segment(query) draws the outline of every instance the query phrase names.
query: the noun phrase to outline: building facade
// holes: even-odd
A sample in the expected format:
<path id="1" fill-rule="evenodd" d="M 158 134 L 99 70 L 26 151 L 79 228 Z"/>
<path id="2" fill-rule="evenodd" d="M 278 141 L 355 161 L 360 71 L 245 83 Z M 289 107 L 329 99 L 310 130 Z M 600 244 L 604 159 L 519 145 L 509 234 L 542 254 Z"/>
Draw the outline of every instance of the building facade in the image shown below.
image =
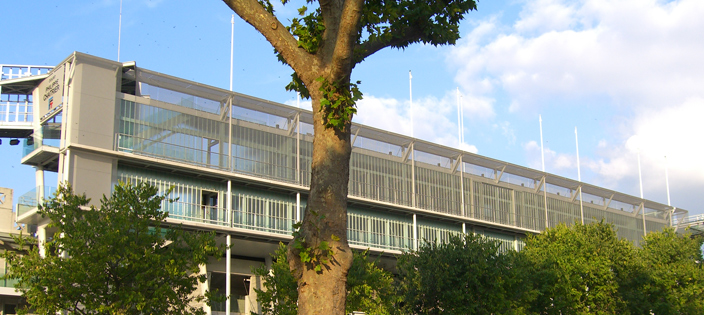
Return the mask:
<path id="1" fill-rule="evenodd" d="M 171 187 L 176 202 L 163 204 L 163 210 L 169 212 L 169 221 L 189 228 L 216 231 L 221 241 L 234 245 L 226 260 L 214 261 L 203 268 L 209 278 L 204 287 L 227 289 L 237 297 L 232 300 L 231 312 L 246 314 L 257 309 L 253 289 L 261 285 L 251 274 L 251 267 L 269 263 L 278 242 L 290 240 L 293 224 L 302 218 L 309 186 L 313 132 L 311 111 L 259 99 L 140 68 L 134 62 L 120 63 L 75 52 L 47 74 L 1 81 L 2 89 L 31 94 L 33 133 L 25 139 L 22 163 L 36 167 L 37 189 L 25 195 L 27 201 L 34 197 L 35 202 L 18 205 L 17 222 L 36 226 L 40 241 L 52 233 L 36 214 L 36 201 L 49 194 L 58 183 L 44 183 L 44 172 L 56 172 L 60 181 L 70 182 L 77 193 L 85 193 L 94 199 L 109 193 L 118 181 L 147 181 L 165 191 Z M 450 235 L 473 232 L 501 242 L 501 249 L 520 250 L 525 236 L 562 223 L 605 221 L 614 224 L 620 236 L 638 244 L 644 233 L 680 223 L 688 212 L 684 210 L 539 171 L 417 139 L 353 123 L 348 208 L 348 239 L 352 247 L 381 253 L 392 262 L 394 255 L 416 248 L 420 242 L 442 241 Z M 224 304 L 205 309 L 214 314 L 226 314 Z"/>

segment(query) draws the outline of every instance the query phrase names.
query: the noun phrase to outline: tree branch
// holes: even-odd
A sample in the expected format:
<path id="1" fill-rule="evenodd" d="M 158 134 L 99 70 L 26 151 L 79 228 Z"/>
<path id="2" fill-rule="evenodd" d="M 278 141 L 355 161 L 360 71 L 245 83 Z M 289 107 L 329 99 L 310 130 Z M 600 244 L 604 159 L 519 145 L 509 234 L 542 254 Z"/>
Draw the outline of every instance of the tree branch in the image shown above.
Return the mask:
<path id="1" fill-rule="evenodd" d="M 299 48 L 297 40 L 290 33 L 286 28 L 274 15 L 270 13 L 256 0 L 223 0 L 237 15 L 260 32 L 283 57 L 293 70 L 301 75 L 312 72 L 306 67 L 311 65 L 311 62 L 316 63 L 316 58 L 304 50 Z"/>
<path id="2" fill-rule="evenodd" d="M 385 36 L 379 36 L 372 40 L 368 40 L 360 44 L 354 51 L 354 66 L 360 63 L 369 56 L 387 47 L 394 47 L 399 48 L 404 47 L 411 43 L 417 42 L 422 40 L 423 34 L 422 30 L 418 27 L 414 27 L 412 26 L 399 36 L 393 36 L 394 35 L 398 35 L 397 31 L 388 30 L 387 34 L 393 34 L 390 40 L 384 40 Z"/>
<path id="3" fill-rule="evenodd" d="M 338 79 L 349 74 L 354 65 L 353 60 L 354 50 L 359 34 L 360 22 L 362 14 L 362 8 L 364 4 L 364 0 L 348 0 L 344 2 L 338 29 L 335 48 L 332 56 L 331 65 L 331 73 L 332 77 Z"/>

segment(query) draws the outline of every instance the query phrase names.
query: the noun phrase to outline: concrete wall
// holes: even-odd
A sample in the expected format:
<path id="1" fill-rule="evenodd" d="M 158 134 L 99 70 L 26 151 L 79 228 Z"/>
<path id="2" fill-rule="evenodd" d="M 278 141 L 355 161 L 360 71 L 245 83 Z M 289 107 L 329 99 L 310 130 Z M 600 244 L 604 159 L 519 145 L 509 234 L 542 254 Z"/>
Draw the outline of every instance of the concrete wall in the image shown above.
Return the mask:
<path id="1" fill-rule="evenodd" d="M 0 187 L 0 232 L 9 233 L 15 232 L 14 225 L 14 217 L 12 212 L 13 194 L 13 190 L 8 188 L 4 188 Z"/>
<path id="2" fill-rule="evenodd" d="M 67 180 L 73 185 L 75 193 L 84 193 L 91 199 L 91 204 L 98 205 L 99 201 L 103 194 L 108 195 L 112 192 L 112 183 L 113 169 L 116 168 L 117 163 L 115 159 L 109 157 L 76 150 L 71 150 L 67 152 L 68 160 L 67 164 L 69 172 Z"/>
<path id="3" fill-rule="evenodd" d="M 104 149 L 112 149 L 115 127 L 115 119 L 117 83 L 121 73 L 119 64 L 92 58 L 78 56 L 75 62 L 75 70 L 70 85 L 68 110 L 69 114 L 67 122 L 67 139 L 69 143 L 88 145 Z"/>
<path id="4" fill-rule="evenodd" d="M 77 193 L 85 193 L 92 200 L 91 204 L 97 204 L 103 194 L 110 194 L 117 163 L 115 159 L 71 148 L 74 144 L 108 150 L 112 150 L 115 131 L 116 94 L 121 78 L 121 64 L 98 58 L 77 53 L 73 66 L 73 75 L 70 79 L 68 95 L 69 101 L 64 110 L 65 138 L 64 147 L 68 148 L 61 160 L 69 173 L 61 176 L 70 182 Z"/>

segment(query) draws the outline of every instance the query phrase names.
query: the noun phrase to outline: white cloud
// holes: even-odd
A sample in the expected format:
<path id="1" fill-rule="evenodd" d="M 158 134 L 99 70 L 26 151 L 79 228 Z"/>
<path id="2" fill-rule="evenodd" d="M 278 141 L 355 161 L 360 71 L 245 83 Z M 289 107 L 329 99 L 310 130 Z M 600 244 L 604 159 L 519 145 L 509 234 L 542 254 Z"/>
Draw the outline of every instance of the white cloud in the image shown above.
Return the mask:
<path id="1" fill-rule="evenodd" d="M 700 138 L 704 135 L 704 127 L 700 120 L 704 115 L 704 64 L 701 60 L 704 43 L 701 39 L 704 33 L 704 0 L 538 0 L 534 2 L 526 1 L 517 20 L 506 26 L 496 16 L 474 23 L 472 31 L 453 48 L 448 56 L 448 63 L 458 69 L 455 79 L 461 88 L 495 106 L 506 109 L 509 115 L 523 115 L 547 108 L 568 111 L 571 106 L 582 106 L 597 99 L 603 112 L 598 115 L 610 123 L 610 129 L 591 151 L 596 153 L 582 157 L 582 173 L 590 173 L 592 183 L 631 194 L 638 195 L 638 169 L 637 152 L 640 151 L 645 197 L 664 202 L 664 155 L 668 156 L 670 180 L 686 204 L 700 206 L 696 199 L 704 187 L 704 165 L 701 161 L 704 151 Z M 560 146 L 554 145 L 554 151 L 546 147 L 545 158 L 548 171 L 575 178 L 576 155 L 560 153 Z M 540 148 L 538 143 L 522 138 L 527 165 L 540 170 Z M 494 105 L 499 98 L 502 104 Z"/>
<path id="2" fill-rule="evenodd" d="M 704 79 L 704 66 L 699 57 L 704 48 L 700 33 L 704 26 L 704 2 L 699 0 L 684 0 L 667 3 L 651 0 L 622 0 L 616 1 L 594 0 L 576 1 L 542 0 L 525 6 L 520 18 L 508 32 L 494 19 L 478 23 L 475 29 L 453 49 L 449 57 L 452 64 L 461 68 L 455 79 L 464 89 L 479 93 L 492 93 L 497 86 L 510 95 L 514 101 L 511 108 L 516 111 L 526 106 L 539 106 L 537 101 L 551 96 L 577 98 L 587 95 L 607 95 L 626 107 L 633 103 L 651 107 L 660 107 L 679 103 L 692 96 L 704 96 L 700 84 Z"/>
<path id="3" fill-rule="evenodd" d="M 516 140 L 516 136 L 514 130 L 511 125 L 512 124 L 508 121 L 504 121 L 502 122 L 496 123 L 492 126 L 495 130 L 496 129 L 500 130 L 501 134 L 507 139 L 507 144 L 511 145 L 515 144 Z"/>
<path id="4" fill-rule="evenodd" d="M 626 176 L 620 172 L 615 172 L 614 169 L 621 168 L 627 168 L 623 164 L 637 164 L 637 156 L 640 151 L 642 168 L 645 172 L 655 171 L 657 179 L 664 174 L 665 156 L 667 156 L 669 167 L 673 173 L 686 174 L 686 177 L 692 180 L 704 182 L 704 165 L 701 161 L 704 154 L 704 148 L 701 144 L 701 139 L 704 134 L 704 126 L 701 121 L 704 116 L 704 98 L 693 98 L 680 105 L 656 110 L 648 110 L 636 116 L 632 122 L 633 135 L 628 138 L 622 146 L 613 146 L 607 147 L 608 151 L 615 152 L 621 156 L 609 156 L 609 162 L 604 162 L 596 168 L 605 178 L 616 180 Z M 661 180 L 654 180 L 659 187 Z M 647 179 L 652 176 L 643 176 Z"/>
<path id="5" fill-rule="evenodd" d="M 547 172 L 569 177 L 575 177 L 571 175 L 577 173 L 576 169 L 577 165 L 576 160 L 576 155 L 571 154 L 559 153 L 545 146 L 544 151 L 546 170 Z M 542 169 L 542 161 L 540 144 L 535 141 L 529 141 L 526 143 L 522 144 L 524 150 L 527 156 L 528 166 L 535 169 L 540 170 Z M 580 162 L 584 165 L 584 160 Z"/>
<path id="6" fill-rule="evenodd" d="M 447 146 L 461 149 L 468 152 L 477 153 L 478 151 L 475 145 L 464 143 L 460 146 L 458 142 L 457 105 L 456 92 L 448 91 L 444 98 L 439 99 L 433 96 L 414 99 L 413 114 L 414 128 L 411 132 L 411 124 L 410 105 L 408 100 L 399 100 L 391 98 L 376 97 L 372 95 L 365 95 L 363 99 L 357 103 L 358 114 L 354 116 L 354 122 L 400 134 L 414 137 Z M 466 119 L 488 119 L 494 116 L 492 106 L 480 99 L 470 99 L 469 104 L 465 101 L 463 108 Z M 505 122 L 501 125 L 508 138 L 513 132 L 509 123 Z M 301 108 L 311 109 L 311 100 L 302 100 L 300 104 Z M 296 107 L 296 99 L 289 99 L 284 103 Z"/>
<path id="7" fill-rule="evenodd" d="M 575 14 L 573 6 L 565 4 L 558 0 L 539 0 L 537 1 L 529 1 L 524 8 L 520 15 L 521 19 L 514 24 L 515 29 L 522 33 L 535 31 L 542 32 L 554 31 L 555 30 L 559 31 L 569 29 L 575 22 Z"/>
<path id="8" fill-rule="evenodd" d="M 458 127 L 456 119 L 457 106 L 455 93 L 449 91 L 443 98 L 427 97 L 413 100 L 413 133 L 411 129 L 411 118 L 409 101 L 405 100 L 401 101 L 390 98 L 381 98 L 370 95 L 365 95 L 364 99 L 358 102 L 358 115 L 354 117 L 355 122 L 406 135 L 452 147 L 458 148 Z M 465 104 L 464 109 L 466 117 L 489 117 L 493 115 L 492 107 L 483 105 L 475 106 Z M 478 152 L 476 146 L 469 144 L 462 144 L 461 149 L 474 153 Z"/>

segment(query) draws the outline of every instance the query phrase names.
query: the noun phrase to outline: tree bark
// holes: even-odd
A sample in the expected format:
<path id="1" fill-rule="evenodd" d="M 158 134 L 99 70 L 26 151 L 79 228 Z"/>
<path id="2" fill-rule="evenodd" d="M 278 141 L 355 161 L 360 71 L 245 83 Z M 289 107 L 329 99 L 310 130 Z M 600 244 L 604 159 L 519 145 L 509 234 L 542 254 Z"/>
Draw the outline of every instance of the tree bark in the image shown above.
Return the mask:
<path id="1" fill-rule="evenodd" d="M 315 248 L 323 241 L 328 242 L 333 251 L 332 257 L 328 257 L 328 263 L 323 263 L 321 272 L 315 272 L 315 264 L 304 264 L 292 245 L 289 245 L 288 259 L 292 270 L 298 281 L 298 314 L 318 314 L 322 315 L 335 314 L 345 314 L 346 288 L 347 275 L 353 260 L 352 253 L 347 241 L 347 201 L 349 170 L 349 161 L 351 152 L 350 131 L 350 122 L 341 130 L 337 131 L 332 128 L 324 128 L 323 113 L 319 111 L 322 94 L 318 89 L 319 83 L 309 85 L 314 111 L 314 129 L 315 135 L 313 143 L 312 174 L 310 192 L 301 230 L 300 238 L 304 240 L 307 246 Z"/>

